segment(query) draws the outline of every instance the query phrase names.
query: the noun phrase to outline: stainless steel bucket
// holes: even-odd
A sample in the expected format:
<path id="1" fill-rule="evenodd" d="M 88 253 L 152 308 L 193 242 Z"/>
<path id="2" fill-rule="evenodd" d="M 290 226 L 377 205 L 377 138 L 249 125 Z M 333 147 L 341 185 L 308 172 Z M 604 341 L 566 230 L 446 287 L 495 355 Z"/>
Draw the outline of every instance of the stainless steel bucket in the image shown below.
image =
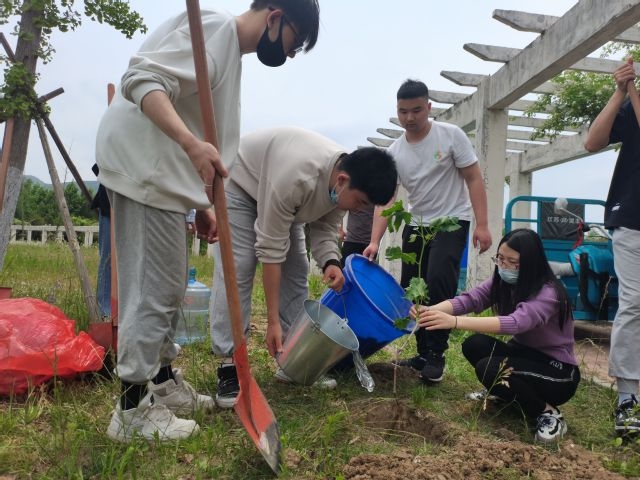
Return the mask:
<path id="1" fill-rule="evenodd" d="M 286 374 L 296 382 L 305 385 L 311 385 L 346 355 L 358 350 L 359 344 L 357 337 L 344 320 L 329 308 L 314 300 L 305 300 L 303 310 L 300 317 L 295 320 L 288 333 L 283 346 L 283 351 L 276 358 L 279 365 Z"/>

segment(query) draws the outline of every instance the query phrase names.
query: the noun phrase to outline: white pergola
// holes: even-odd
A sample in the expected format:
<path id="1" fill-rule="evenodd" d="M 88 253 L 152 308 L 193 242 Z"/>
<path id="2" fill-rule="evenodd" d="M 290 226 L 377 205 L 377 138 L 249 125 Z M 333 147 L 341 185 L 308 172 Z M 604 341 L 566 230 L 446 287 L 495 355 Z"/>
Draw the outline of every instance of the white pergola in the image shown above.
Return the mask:
<path id="1" fill-rule="evenodd" d="M 583 146 L 587 126 L 562 132 L 554 139 L 530 140 L 532 131 L 542 123 L 543 119 L 521 116 L 533 102 L 523 98 L 528 95 L 553 92 L 554 86 L 549 80 L 568 69 L 611 74 L 621 62 L 587 56 L 609 41 L 615 40 L 640 44 L 640 29 L 634 25 L 640 22 L 640 0 L 581 0 L 562 17 L 550 16 L 516 11 L 494 10 L 493 18 L 520 31 L 540 33 L 538 37 L 524 49 L 478 44 L 464 44 L 463 49 L 484 60 L 504 63 L 492 76 L 442 70 L 441 75 L 457 85 L 477 88 L 472 94 L 429 90 L 432 102 L 451 106 L 447 108 L 432 108 L 432 114 L 436 120 L 452 123 L 459 126 L 472 137 L 485 181 L 488 199 L 489 225 L 495 244 L 501 237 L 503 225 L 504 197 L 504 179 L 509 177 L 509 198 L 531 194 L 532 175 L 534 171 L 553 166 L 589 155 Z M 470 248 L 467 273 L 467 285 L 472 286 L 490 274 L 490 254 L 479 255 L 476 250 Z M 380 128 L 376 130 L 386 138 L 367 138 L 374 145 L 385 147 L 401 134 L 403 130 Z M 514 215 L 518 217 L 529 217 L 528 204 L 516 204 Z M 397 277 L 399 264 L 392 265 L 387 262 L 384 266 Z M 396 243 L 400 240 L 386 234 L 385 243 Z M 399 125 L 397 118 L 391 118 L 390 122 Z"/>

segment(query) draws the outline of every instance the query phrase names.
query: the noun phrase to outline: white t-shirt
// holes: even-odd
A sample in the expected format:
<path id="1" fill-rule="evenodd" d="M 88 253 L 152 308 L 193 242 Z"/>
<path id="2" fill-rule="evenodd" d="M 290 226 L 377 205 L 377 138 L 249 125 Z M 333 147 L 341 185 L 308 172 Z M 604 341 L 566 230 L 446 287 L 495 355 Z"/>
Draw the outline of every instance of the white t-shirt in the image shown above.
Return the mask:
<path id="1" fill-rule="evenodd" d="M 408 209 L 413 217 L 412 223 L 427 225 L 432 219 L 442 216 L 454 216 L 461 220 L 472 220 L 472 210 L 467 187 L 459 169 L 467 167 L 478 161 L 471 143 L 465 133 L 457 126 L 451 124 L 433 121 L 429 132 L 425 138 L 416 143 L 408 143 L 404 134 L 391 145 L 388 150 L 393 156 L 396 162 L 399 182 L 408 192 Z"/>

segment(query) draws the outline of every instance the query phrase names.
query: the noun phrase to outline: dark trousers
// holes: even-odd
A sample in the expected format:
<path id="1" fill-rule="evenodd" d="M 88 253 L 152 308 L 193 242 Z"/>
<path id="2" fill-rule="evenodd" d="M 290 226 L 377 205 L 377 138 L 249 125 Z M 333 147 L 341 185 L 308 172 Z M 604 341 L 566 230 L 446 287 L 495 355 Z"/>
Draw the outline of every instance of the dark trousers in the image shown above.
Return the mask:
<path id="1" fill-rule="evenodd" d="M 365 250 L 368 245 L 367 243 L 345 241 L 342 243 L 341 252 L 342 256 L 341 260 L 341 264 L 342 268 L 344 268 L 347 257 L 352 254 L 361 254 Z"/>
<path id="2" fill-rule="evenodd" d="M 491 393 L 506 401 L 517 401 L 528 417 L 536 417 L 544 411 L 547 403 L 555 407 L 564 403 L 573 397 L 580 381 L 580 372 L 577 366 L 559 361 L 534 349 L 520 345 L 512 341 L 506 343 L 494 337 L 482 334 L 473 334 L 462 343 L 462 351 L 466 359 L 474 366 L 477 378 Z"/>
<path id="3" fill-rule="evenodd" d="M 452 232 L 439 232 L 429 243 L 425 245 L 417 229 L 426 227 L 405 226 L 403 230 L 402 250 L 406 253 L 416 252 L 416 259 L 419 264 L 408 265 L 403 263 L 401 274 L 401 287 L 406 288 L 413 277 L 418 277 L 419 272 L 427 284 L 429 296 L 428 304 L 432 305 L 451 298 L 456 294 L 460 270 L 460 262 L 467 242 L 469 227 L 469 221 L 459 221 L 461 228 Z M 442 354 L 448 347 L 448 341 L 450 330 L 438 330 L 428 331 L 421 328 L 416 331 L 417 353 L 425 358 L 429 350 Z M 414 242 L 409 241 L 414 234 L 416 238 Z"/>

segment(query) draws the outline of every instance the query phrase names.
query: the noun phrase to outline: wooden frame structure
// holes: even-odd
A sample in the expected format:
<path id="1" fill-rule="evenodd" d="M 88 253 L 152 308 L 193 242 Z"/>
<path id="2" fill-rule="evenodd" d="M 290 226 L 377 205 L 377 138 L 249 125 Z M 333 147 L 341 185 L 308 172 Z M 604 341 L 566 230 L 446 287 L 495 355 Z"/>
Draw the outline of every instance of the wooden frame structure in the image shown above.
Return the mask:
<path id="1" fill-rule="evenodd" d="M 609 41 L 615 40 L 640 44 L 640 29 L 634 25 L 640 22 L 640 0 L 580 0 L 562 17 L 550 16 L 507 10 L 494 10 L 493 18 L 518 30 L 539 33 L 538 37 L 523 49 L 517 49 L 472 43 L 462 46 L 465 50 L 487 61 L 502 62 L 503 66 L 491 76 L 463 72 L 441 71 L 442 76 L 461 86 L 475 87 L 476 91 L 469 95 L 452 92 L 430 91 L 431 101 L 449 106 L 445 108 L 432 108 L 434 119 L 455 124 L 472 136 L 487 189 L 490 230 L 495 243 L 501 238 L 504 206 L 504 178 L 509 177 L 509 198 L 531 194 L 532 175 L 534 171 L 560 164 L 589 155 L 583 146 L 587 126 L 574 130 L 563 131 L 555 140 L 529 141 L 532 129 L 540 125 L 541 119 L 524 117 L 520 113 L 532 103 L 522 98 L 529 94 L 553 92 L 554 86 L 549 80 L 568 69 L 611 74 L 621 62 L 587 56 Z M 490 253 L 479 255 L 477 250 L 469 249 L 467 285 L 472 286 L 488 276 L 491 268 Z M 387 137 L 366 139 L 377 146 L 387 146 L 402 133 L 399 129 L 378 128 L 377 132 Z M 396 274 L 399 266 L 386 264 L 386 268 Z M 386 238 L 386 243 L 398 243 L 398 239 Z M 391 118 L 390 122 L 398 125 L 398 118 Z"/>

